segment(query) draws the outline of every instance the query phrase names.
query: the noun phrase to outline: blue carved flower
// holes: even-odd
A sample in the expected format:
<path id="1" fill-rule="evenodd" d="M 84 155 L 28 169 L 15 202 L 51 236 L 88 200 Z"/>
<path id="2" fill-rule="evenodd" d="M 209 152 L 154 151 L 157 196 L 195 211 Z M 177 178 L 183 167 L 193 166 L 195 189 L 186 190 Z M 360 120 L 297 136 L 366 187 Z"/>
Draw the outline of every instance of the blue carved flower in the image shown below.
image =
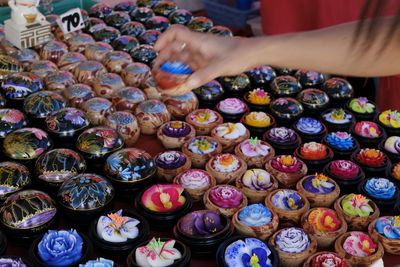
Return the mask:
<path id="1" fill-rule="evenodd" d="M 247 238 L 244 240 L 238 240 L 229 245 L 225 251 L 225 262 L 228 267 L 244 266 L 245 267 L 271 267 L 272 265 L 270 260 L 268 257 L 271 253 L 270 249 L 261 240 L 254 238 Z"/>
<path id="2" fill-rule="evenodd" d="M 296 210 L 300 209 L 304 206 L 303 205 L 301 197 L 296 191 L 292 190 L 282 190 L 276 193 L 275 193 L 273 197 L 272 198 L 272 202 L 274 206 L 280 209 L 289 210 Z"/>
<path id="3" fill-rule="evenodd" d="M 242 260 L 243 266 L 248 267 L 262 267 L 271 266 L 267 264 L 268 256 L 266 250 L 265 250 L 261 248 L 255 248 L 253 249 L 252 250 L 250 254 L 248 254 L 246 253 L 242 255 Z"/>
<path id="4" fill-rule="evenodd" d="M 81 236 L 75 230 L 71 229 L 72 230 L 50 230 L 44 235 L 42 239 L 38 245 L 38 253 L 41 260 L 47 264 L 53 266 L 66 266 L 74 263 L 80 260 L 82 256 L 82 251 L 83 241 Z"/>
<path id="5" fill-rule="evenodd" d="M 371 178 L 366 182 L 365 187 L 365 191 L 371 196 L 375 198 L 382 199 L 389 199 L 393 198 L 396 193 L 397 189 L 397 188 L 392 182 L 385 178 Z"/>
<path id="6" fill-rule="evenodd" d="M 296 126 L 298 130 L 306 134 L 310 134 L 313 135 L 318 134 L 323 131 L 323 127 L 320 121 L 317 120 L 313 118 L 307 117 L 302 117 L 296 122 Z"/>
<path id="7" fill-rule="evenodd" d="M 79 267 L 112 267 L 114 266 L 114 262 L 111 260 L 106 259 L 102 258 L 98 258 L 98 259 L 89 261 L 84 264 L 80 264 Z"/>
<path id="8" fill-rule="evenodd" d="M 340 149 L 344 150 L 351 149 L 355 147 L 355 143 L 354 139 L 349 133 L 343 132 L 333 132 L 335 133 L 331 133 L 327 136 L 326 141 L 328 145 L 336 149 Z"/>
<path id="9" fill-rule="evenodd" d="M 271 222 L 272 216 L 270 210 L 261 204 L 253 204 L 248 206 L 247 206 L 240 212 L 238 216 L 239 220 L 247 225 L 252 226 L 260 226 L 265 225 Z"/>

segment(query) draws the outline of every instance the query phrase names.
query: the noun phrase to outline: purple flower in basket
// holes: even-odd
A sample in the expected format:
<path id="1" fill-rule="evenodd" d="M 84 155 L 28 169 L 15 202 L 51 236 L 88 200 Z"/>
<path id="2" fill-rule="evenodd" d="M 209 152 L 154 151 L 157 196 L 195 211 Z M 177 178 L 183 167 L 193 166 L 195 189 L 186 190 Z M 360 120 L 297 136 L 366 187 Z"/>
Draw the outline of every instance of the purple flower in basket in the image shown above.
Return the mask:
<path id="1" fill-rule="evenodd" d="M 201 210 L 199 211 L 195 211 L 188 214 L 183 217 L 178 225 L 178 226 L 183 233 L 194 236 L 206 236 L 214 234 L 222 230 L 224 226 L 222 225 L 221 220 L 221 215 L 217 212 L 206 210 Z"/>

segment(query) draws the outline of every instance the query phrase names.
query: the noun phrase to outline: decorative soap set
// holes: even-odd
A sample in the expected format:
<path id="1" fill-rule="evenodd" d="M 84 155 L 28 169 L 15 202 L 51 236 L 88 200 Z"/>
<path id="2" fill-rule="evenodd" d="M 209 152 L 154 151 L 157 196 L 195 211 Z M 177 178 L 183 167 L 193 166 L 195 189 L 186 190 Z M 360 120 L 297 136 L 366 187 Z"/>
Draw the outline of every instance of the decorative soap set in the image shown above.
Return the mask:
<path id="1" fill-rule="evenodd" d="M 399 160 L 399 112 L 393 111 L 377 112 L 375 104 L 363 98 L 352 99 L 352 86 L 343 79 L 335 78 L 328 79 L 319 73 L 301 70 L 279 77 L 272 68 L 264 66 L 234 77 L 222 77 L 181 97 L 160 97 L 152 82 L 150 68 L 157 53 L 150 46 L 171 23 L 182 23 L 194 30 L 230 35 L 229 30 L 212 26 L 212 22 L 204 18 L 192 18 L 190 12 L 179 10 L 172 2 L 138 1 L 138 9 L 126 2 L 111 8 L 103 4 L 92 6 L 85 33 L 63 34 L 56 26 L 54 34 L 59 39 L 43 46 L 39 52 L 29 52 L 37 61 L 25 64 L 32 74 L 17 73 L 7 76 L 1 89 L 11 107 L 21 107 L 24 113 L 14 109 L 1 109 L 4 126 L 3 146 L 8 158 L 19 162 L 2 162 L 0 169 L 8 183 L 2 199 L 1 222 L 7 234 L 23 239 L 41 236 L 32 244 L 31 259 L 41 266 L 54 265 L 65 266 L 83 264 L 91 258 L 91 243 L 81 232 L 73 230 L 53 230 L 60 210 L 68 220 L 91 222 L 89 234 L 96 247 L 108 252 L 132 251 L 127 260 L 128 266 L 143 265 L 163 265 L 186 266 L 190 260 L 191 250 L 199 254 L 217 250 L 217 263 L 222 266 L 272 265 L 295 266 L 303 263 L 311 266 L 333 261 L 338 264 L 361 263 L 381 258 L 384 250 L 393 253 L 400 253 L 392 241 L 398 239 L 398 217 L 379 217 L 379 208 L 393 207 L 398 199 L 398 189 L 389 179 L 381 178 L 389 168 L 392 181 L 398 180 L 398 166 L 389 162 Z M 192 72 L 188 66 L 167 61 L 154 76 L 159 88 L 166 90 L 179 87 Z M 132 147 L 141 133 L 156 134 L 167 149 L 183 149 L 161 153 L 153 160 L 147 152 L 132 148 L 122 149 L 124 144 Z M 137 210 L 145 219 L 127 210 L 109 210 L 116 191 L 123 196 L 136 195 L 135 204 Z M 155 226 L 172 228 L 176 239 L 149 239 L 147 219 Z M 86 265 L 118 266 L 106 258 L 88 261 Z M 23 190 L 32 184 L 38 184 L 58 201 L 58 211 L 52 197 L 41 191 Z M 202 201 L 207 209 L 190 212 L 193 201 Z M 356 191 L 357 183 L 359 194 L 348 194 L 338 199 L 340 189 Z M 337 253 L 316 251 L 317 245 L 321 248 L 334 245 Z M 173 185 L 154 184 L 155 173 Z M 58 247 L 48 252 L 49 243 L 56 239 L 63 240 Z M 85 172 L 104 165 L 103 176 Z M 26 128 L 28 119 L 46 130 L 49 134 L 37 128 Z M 60 145 L 77 148 L 81 155 L 69 149 L 50 149 Z M 347 101 L 343 108 L 324 111 L 329 104 L 337 106 Z M 19 163 L 25 163 L 38 177 L 32 180 L 28 169 Z M 230 237 L 234 229 L 243 236 Z M 364 173 L 380 176 L 364 179 Z M 290 227 L 277 231 L 279 223 Z M 9 262 L 21 262 L 26 260 L 8 258 Z M 345 230 L 366 231 L 369 223 L 368 234 Z M 314 117 L 322 111 L 321 122 Z M 88 128 L 103 124 L 113 129 L 102 127 Z M 212 109 L 197 109 L 199 104 Z M 269 237 L 268 245 L 254 236 L 264 240 Z M 230 97 L 224 100 L 224 90 Z M 303 230 L 292 225 L 301 224 Z M 69 247 L 72 239 L 77 241 Z"/>

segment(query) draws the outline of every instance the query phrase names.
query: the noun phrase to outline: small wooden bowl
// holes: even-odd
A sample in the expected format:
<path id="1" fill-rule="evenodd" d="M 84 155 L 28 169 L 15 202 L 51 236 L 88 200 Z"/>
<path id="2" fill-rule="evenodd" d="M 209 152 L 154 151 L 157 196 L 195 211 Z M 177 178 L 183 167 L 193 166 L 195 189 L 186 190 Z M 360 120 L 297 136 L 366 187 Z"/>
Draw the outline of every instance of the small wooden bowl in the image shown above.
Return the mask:
<path id="1" fill-rule="evenodd" d="M 233 172 L 221 172 L 217 171 L 212 167 L 212 163 L 215 158 L 215 157 L 219 155 L 215 155 L 215 156 L 211 157 L 206 164 L 205 168 L 207 172 L 209 172 L 216 180 L 217 184 L 229 184 L 234 182 L 237 178 L 242 176 L 245 171 L 247 170 L 247 166 L 246 162 L 242 159 L 238 157 L 237 157 L 240 163 L 240 168 Z"/>
<path id="2" fill-rule="evenodd" d="M 275 212 L 271 211 L 272 217 L 271 222 L 267 224 L 259 226 L 251 226 L 247 225 L 240 221 L 238 217 L 239 213 L 243 210 L 244 207 L 240 209 L 234 214 L 232 218 L 232 222 L 238 234 L 245 235 L 253 236 L 260 239 L 265 240 L 270 236 L 277 231 L 279 224 L 279 217 Z"/>
<path id="3" fill-rule="evenodd" d="M 190 127 L 190 131 L 188 135 L 181 137 L 177 138 L 168 136 L 163 133 L 163 127 L 168 124 L 173 122 L 175 121 L 171 121 L 165 123 L 158 128 L 157 133 L 157 137 L 161 142 L 166 149 L 180 149 L 184 143 L 196 136 L 195 135 L 195 130 L 193 126 L 187 123 L 184 123 Z"/>
<path id="4" fill-rule="evenodd" d="M 335 248 L 335 252 L 347 260 L 351 265 L 352 266 L 367 267 L 371 265 L 371 263 L 372 263 L 382 258 L 384 254 L 384 249 L 381 243 L 379 242 L 373 241 L 376 242 L 378 246 L 377 251 L 373 254 L 369 256 L 365 257 L 360 257 L 354 256 L 348 253 L 343 249 L 343 245 L 346 238 L 350 236 L 351 232 L 347 232 L 342 234 L 336 239 L 334 247 Z"/>
<path id="5" fill-rule="evenodd" d="M 339 236 L 347 231 L 347 224 L 344 218 L 335 211 L 331 210 L 336 213 L 337 217 L 340 219 L 342 223 L 339 229 L 333 232 L 323 232 L 316 229 L 311 225 L 308 222 L 308 217 L 311 211 L 312 211 L 318 208 L 313 208 L 309 210 L 301 217 L 301 223 L 302 227 L 307 233 L 315 238 L 317 242 L 320 249 L 323 248 L 328 248 L 332 246 L 337 238 Z"/>
<path id="6" fill-rule="evenodd" d="M 340 194 L 340 188 L 335 181 L 330 178 L 328 178 L 328 182 L 329 182 L 335 185 L 335 189 L 330 193 L 326 194 L 318 194 L 312 193 L 308 191 L 303 187 L 303 182 L 309 177 L 314 175 L 304 176 L 296 185 L 296 188 L 298 192 L 302 193 L 308 200 L 310 203 L 311 208 L 318 207 L 330 207 L 339 196 Z"/>
<path id="7" fill-rule="evenodd" d="M 270 153 L 268 155 L 264 156 L 255 157 L 251 157 L 244 155 L 240 147 L 244 141 L 235 146 L 234 153 L 239 157 L 243 159 L 247 164 L 248 168 L 263 168 L 264 166 L 267 162 L 268 161 L 275 156 L 275 151 L 273 147 L 268 143 L 264 141 L 261 141 L 262 144 L 268 146 L 269 148 Z"/>
<path id="8" fill-rule="evenodd" d="M 347 213 L 342 209 L 341 204 L 342 200 L 348 195 L 343 195 L 343 196 L 336 200 L 334 204 L 334 208 L 337 213 L 344 218 L 348 225 L 349 230 L 356 231 L 365 231 L 371 222 L 379 217 L 380 213 L 379 209 L 375 203 L 371 200 L 368 202 L 373 209 L 374 211 L 370 216 L 366 217 L 360 217 L 351 215 Z"/>
<path id="9" fill-rule="evenodd" d="M 190 195 L 193 202 L 197 202 L 203 199 L 203 197 L 205 194 L 205 192 L 216 185 L 216 181 L 214 177 L 210 174 L 210 183 L 207 187 L 196 189 L 185 188 L 185 189 Z M 180 185 L 179 181 L 181 176 L 183 173 L 183 172 L 179 174 L 173 179 L 173 183 L 175 184 L 179 184 Z"/>
<path id="10" fill-rule="evenodd" d="M 296 192 L 301 196 L 303 203 L 303 207 L 297 210 L 286 210 L 278 208 L 274 206 L 271 199 L 276 193 L 286 189 L 278 189 L 273 191 L 265 198 L 265 206 L 269 208 L 272 212 L 273 211 L 278 214 L 278 215 L 282 225 L 283 221 L 285 226 L 290 226 L 297 225 L 300 221 L 301 215 L 308 211 L 310 207 L 310 205 L 306 197 L 300 193 Z"/>
<path id="11" fill-rule="evenodd" d="M 134 114 L 137 118 L 141 131 L 141 133 L 148 135 L 156 134 L 159 127 L 170 120 L 171 118 L 170 114 L 163 103 L 157 100 L 146 100 L 137 106 L 135 110 Z M 142 109 L 142 103 L 144 107 L 148 103 L 152 103 L 161 106 L 159 112 L 149 112 Z"/>
<path id="12" fill-rule="evenodd" d="M 249 188 L 245 186 L 244 185 L 242 181 L 243 176 L 244 172 L 243 174 L 237 177 L 236 180 L 236 187 L 238 188 L 247 196 L 249 203 L 262 203 L 265 199 L 270 193 L 278 188 L 278 183 L 276 179 L 271 175 L 271 179 L 272 183 L 271 187 L 265 190 L 254 190 Z"/>
<path id="13" fill-rule="evenodd" d="M 161 168 L 157 166 L 157 174 L 158 178 L 162 179 L 162 180 L 167 182 L 172 183 L 174 178 L 180 173 L 185 171 L 191 168 L 191 165 L 192 163 L 188 156 L 182 152 L 176 151 L 176 152 L 180 154 L 186 158 L 186 160 L 185 164 L 180 167 L 173 169 L 167 169 Z M 160 152 L 153 158 L 155 159 L 161 154 L 165 152 Z"/>
<path id="14" fill-rule="evenodd" d="M 240 209 L 246 206 L 247 206 L 248 202 L 246 195 L 239 189 L 233 186 L 229 185 L 224 185 L 222 186 L 232 187 L 242 192 L 242 196 L 243 196 L 242 202 L 238 207 L 232 208 L 228 208 L 228 209 L 217 206 L 209 200 L 209 194 L 211 190 L 215 188 L 216 187 L 212 187 L 208 189 L 205 193 L 203 197 L 203 201 L 206 208 L 210 210 L 217 211 L 224 215 L 224 216 L 231 217 Z"/>
<path id="15" fill-rule="evenodd" d="M 212 129 L 219 125 L 223 123 L 223 119 L 221 115 L 217 112 L 213 111 L 217 117 L 216 121 L 208 124 L 200 124 L 192 120 L 191 117 L 193 113 L 197 113 L 202 110 L 200 109 L 199 109 L 190 113 L 186 116 L 185 121 L 190 124 L 194 127 L 196 131 L 196 135 L 208 135 L 210 134 Z"/>
<path id="16" fill-rule="evenodd" d="M 310 243 L 309 247 L 305 250 L 299 253 L 291 253 L 285 252 L 277 248 L 277 246 L 275 242 L 276 237 L 283 229 L 281 229 L 273 234 L 268 243 L 270 245 L 275 249 L 278 254 L 280 259 L 281 259 L 281 266 L 284 267 L 299 267 L 303 265 L 304 261 L 312 255 L 317 251 L 317 242 L 312 236 L 308 235 L 309 239 L 310 239 Z"/>
<path id="17" fill-rule="evenodd" d="M 277 179 L 280 185 L 284 188 L 293 188 L 300 179 L 306 175 L 308 170 L 306 165 L 302 160 L 298 159 L 302 164 L 302 168 L 298 172 L 294 173 L 286 173 L 279 171 L 272 167 L 271 162 L 277 157 L 275 157 L 271 159 L 265 164 L 265 169 Z"/>
<path id="18" fill-rule="evenodd" d="M 104 125 L 109 127 L 118 131 L 127 147 L 132 147 L 136 143 L 140 136 L 140 128 L 137 121 L 136 117 L 132 114 L 128 112 L 118 111 L 114 112 L 107 116 L 103 122 Z"/>
<path id="19" fill-rule="evenodd" d="M 199 102 L 195 94 L 191 91 L 185 95 L 181 96 L 163 96 L 162 100 L 171 114 L 172 118 L 180 120 L 184 120 L 187 115 L 198 108 Z"/>
<path id="20" fill-rule="evenodd" d="M 400 239 L 390 239 L 382 235 L 376 231 L 375 227 L 376 221 L 377 223 L 378 218 L 377 218 L 371 222 L 368 227 L 368 232 L 372 239 L 376 242 L 378 242 L 383 245 L 384 251 L 391 254 L 396 255 L 400 255 Z M 388 218 L 391 216 L 383 216 L 383 218 Z"/>
<path id="21" fill-rule="evenodd" d="M 217 146 L 215 150 L 209 153 L 205 154 L 197 154 L 192 152 L 188 149 L 188 145 L 193 139 L 193 138 L 189 140 L 182 146 L 182 152 L 186 154 L 191 160 L 192 162 L 192 166 L 196 168 L 204 168 L 208 160 L 213 156 L 218 154 L 222 152 L 222 147 L 221 145 L 215 138 L 207 136 L 203 136 L 206 138 L 213 141 L 217 142 Z"/>
<path id="22" fill-rule="evenodd" d="M 311 263 L 312 263 L 313 258 L 314 258 L 322 254 L 323 254 L 327 253 L 332 254 L 342 259 L 347 265 L 348 266 L 350 266 L 350 263 L 344 258 L 336 253 L 329 251 L 323 251 L 315 253 L 313 255 L 309 257 L 305 263 L 304 262 L 303 267 L 312 267 Z"/>
<path id="23" fill-rule="evenodd" d="M 235 146 L 242 142 L 242 141 L 246 140 L 250 137 L 250 133 L 248 129 L 246 129 L 246 131 L 244 135 L 239 137 L 235 139 L 226 139 L 217 135 L 216 130 L 216 129 L 219 125 L 217 126 L 211 130 L 211 136 L 215 138 L 221 143 L 222 147 L 222 151 L 225 152 L 229 153 L 233 153 L 234 151 Z"/>
<path id="24" fill-rule="evenodd" d="M 151 99 L 162 100 L 162 96 L 161 92 L 162 90 L 158 88 L 156 83 L 154 81 L 153 77 L 148 77 L 144 82 L 143 86 L 142 84 L 142 89 L 145 94 L 147 99 Z"/>

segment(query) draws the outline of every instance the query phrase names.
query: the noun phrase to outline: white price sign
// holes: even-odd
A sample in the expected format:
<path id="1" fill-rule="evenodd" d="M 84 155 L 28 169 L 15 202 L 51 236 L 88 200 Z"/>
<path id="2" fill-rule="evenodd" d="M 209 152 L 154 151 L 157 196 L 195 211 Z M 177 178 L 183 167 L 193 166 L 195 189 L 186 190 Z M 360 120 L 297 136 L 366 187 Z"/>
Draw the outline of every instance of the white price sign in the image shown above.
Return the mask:
<path id="1" fill-rule="evenodd" d="M 81 29 L 85 27 L 84 22 L 82 17 L 81 10 L 78 8 L 74 8 L 76 9 L 72 9 L 61 15 L 57 22 L 59 26 L 62 30 L 64 34 L 70 33 Z"/>

